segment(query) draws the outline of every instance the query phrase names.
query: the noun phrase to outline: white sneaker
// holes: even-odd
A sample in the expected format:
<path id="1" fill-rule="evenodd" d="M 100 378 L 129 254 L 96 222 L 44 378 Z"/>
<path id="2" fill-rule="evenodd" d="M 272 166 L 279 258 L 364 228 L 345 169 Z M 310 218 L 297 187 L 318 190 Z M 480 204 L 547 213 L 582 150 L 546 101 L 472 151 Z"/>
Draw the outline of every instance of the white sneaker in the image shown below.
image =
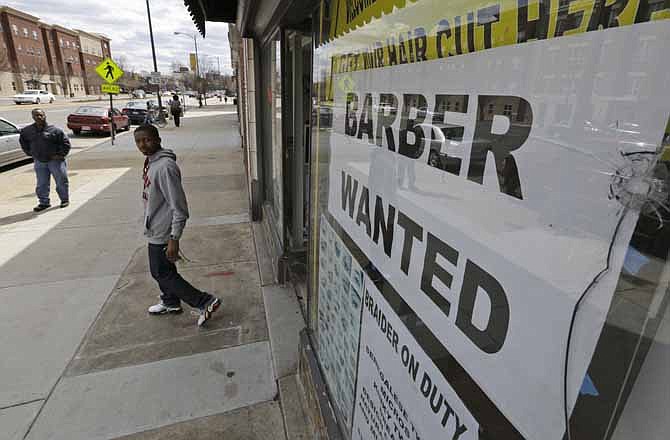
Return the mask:
<path id="1" fill-rule="evenodd" d="M 197 324 L 200 328 L 206 321 L 210 319 L 212 314 L 221 306 L 221 302 L 218 298 L 214 297 L 210 302 L 205 308 L 201 310 L 198 319 Z"/>
<path id="2" fill-rule="evenodd" d="M 156 315 L 169 314 L 167 313 L 173 314 L 177 314 L 182 313 L 182 308 L 179 306 L 175 307 L 171 307 L 167 306 L 161 301 L 160 303 L 150 306 L 148 310 L 149 314 Z"/>

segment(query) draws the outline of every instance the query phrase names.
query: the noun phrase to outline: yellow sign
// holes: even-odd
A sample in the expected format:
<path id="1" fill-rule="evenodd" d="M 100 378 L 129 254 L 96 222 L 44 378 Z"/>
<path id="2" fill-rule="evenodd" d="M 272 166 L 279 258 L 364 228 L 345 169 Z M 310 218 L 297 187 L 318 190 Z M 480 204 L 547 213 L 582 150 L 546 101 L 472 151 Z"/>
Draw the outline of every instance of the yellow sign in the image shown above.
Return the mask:
<path id="1" fill-rule="evenodd" d="M 102 84 L 101 87 L 101 92 L 104 93 L 115 94 L 119 94 L 120 92 L 120 86 L 111 84 Z"/>
<path id="2" fill-rule="evenodd" d="M 197 58 L 195 53 L 190 53 L 189 56 L 190 66 L 192 71 L 196 73 Z"/>
<path id="3" fill-rule="evenodd" d="M 95 69 L 99 76 L 108 83 L 112 84 L 118 80 L 124 73 L 122 69 L 110 58 L 105 58 Z"/>

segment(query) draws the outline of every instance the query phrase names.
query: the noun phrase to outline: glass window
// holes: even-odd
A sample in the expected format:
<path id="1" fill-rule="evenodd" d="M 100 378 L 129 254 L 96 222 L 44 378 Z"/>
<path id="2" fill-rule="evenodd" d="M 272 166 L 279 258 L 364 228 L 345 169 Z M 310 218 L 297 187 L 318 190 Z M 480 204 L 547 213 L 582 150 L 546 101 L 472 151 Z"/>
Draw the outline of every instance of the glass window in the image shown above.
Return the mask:
<path id="1" fill-rule="evenodd" d="M 518 23 L 517 1 L 473 12 L 471 3 L 430 0 L 415 2 L 388 1 L 382 12 L 372 1 L 322 0 L 315 28 L 311 183 L 313 187 L 310 269 L 316 308 L 309 311 L 316 351 L 335 411 L 348 438 L 387 438 L 382 427 L 402 424 L 424 439 L 461 437 L 488 438 L 623 440 L 665 438 L 670 430 L 670 349 L 670 193 L 670 126 L 667 111 L 667 52 L 666 31 L 650 18 L 663 16 L 667 0 L 647 1 L 633 17 L 623 20 L 624 1 L 594 12 L 589 32 L 575 32 L 577 22 L 561 13 L 554 23 L 549 8 L 537 8 Z M 632 175 L 645 182 L 642 197 L 628 186 Z M 462 30 L 469 19 L 488 23 L 489 29 Z M 645 62 L 620 63 L 622 52 L 645 58 Z M 555 28 L 571 36 L 547 38 L 547 26 Z M 505 333 L 489 333 L 500 316 L 504 321 Z M 273 87 L 268 94 L 263 106 L 274 106 Z M 648 184 L 659 189 L 658 197 L 652 197 Z M 274 128 L 275 117 L 262 123 Z M 436 140 L 440 128 L 446 139 Z"/>
<path id="2" fill-rule="evenodd" d="M 0 136 L 2 136 L 10 134 L 14 134 L 18 133 L 18 131 L 16 127 L 6 121 L 0 120 Z"/>
<path id="3" fill-rule="evenodd" d="M 24 27 L 23 29 L 23 33 L 25 37 L 28 37 L 29 35 L 28 29 Z"/>
<path id="4" fill-rule="evenodd" d="M 284 235 L 283 212 L 283 180 L 282 176 L 283 166 L 282 115 L 281 50 L 281 41 L 278 33 L 277 37 L 266 46 L 264 50 L 268 68 L 264 69 L 267 95 L 266 99 L 268 104 L 265 108 L 270 129 L 266 135 L 267 143 L 265 143 L 269 148 L 264 156 L 270 163 L 266 162 L 265 188 L 266 200 L 271 203 L 273 218 L 280 241 L 283 247 Z"/>
<path id="5" fill-rule="evenodd" d="M 103 116 L 107 115 L 108 109 L 108 108 L 101 107 L 87 106 L 80 106 L 75 113 L 81 115 L 90 115 Z"/>
<path id="6" fill-rule="evenodd" d="M 508 117 L 512 115 L 512 105 L 510 104 L 505 104 L 504 107 L 503 111 L 503 115 L 508 116 Z"/>
<path id="7" fill-rule="evenodd" d="M 13 24 L 12 27 L 13 33 L 16 35 L 20 34 L 19 33 L 17 25 Z"/>
<path id="8" fill-rule="evenodd" d="M 38 40 L 38 35 L 37 31 L 33 30 L 32 33 L 32 35 L 34 40 Z"/>

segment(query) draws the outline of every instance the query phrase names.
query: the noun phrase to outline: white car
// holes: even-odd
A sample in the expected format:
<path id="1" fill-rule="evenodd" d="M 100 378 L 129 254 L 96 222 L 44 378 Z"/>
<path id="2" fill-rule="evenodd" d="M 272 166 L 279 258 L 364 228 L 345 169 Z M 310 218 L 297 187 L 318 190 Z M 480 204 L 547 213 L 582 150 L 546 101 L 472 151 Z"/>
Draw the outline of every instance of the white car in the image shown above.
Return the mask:
<path id="1" fill-rule="evenodd" d="M 16 104 L 30 103 L 34 104 L 47 103 L 53 103 L 55 100 L 55 96 L 51 93 L 47 91 L 43 90 L 26 90 L 22 93 L 14 95 L 13 99 Z"/>
<path id="2" fill-rule="evenodd" d="M 3 118 L 0 118 L 0 167 L 14 162 L 29 159 L 22 150 L 19 143 L 19 126 Z"/>

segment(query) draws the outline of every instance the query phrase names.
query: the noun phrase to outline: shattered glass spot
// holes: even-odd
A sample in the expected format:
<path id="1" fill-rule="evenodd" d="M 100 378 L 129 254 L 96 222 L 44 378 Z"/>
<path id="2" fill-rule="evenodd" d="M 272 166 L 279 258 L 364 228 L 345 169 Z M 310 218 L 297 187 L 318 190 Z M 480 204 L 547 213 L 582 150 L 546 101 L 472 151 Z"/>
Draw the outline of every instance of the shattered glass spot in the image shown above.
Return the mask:
<path id="1" fill-rule="evenodd" d="M 621 158 L 622 165 L 613 173 L 609 197 L 618 201 L 625 208 L 639 211 L 644 215 L 654 214 L 659 222 L 659 229 L 663 227 L 663 218 L 661 214 L 661 209 L 670 214 L 670 209 L 667 204 L 669 194 L 667 181 L 670 176 L 666 166 L 658 162 L 659 152 L 655 151 L 639 151 L 625 152 L 621 151 Z"/>

